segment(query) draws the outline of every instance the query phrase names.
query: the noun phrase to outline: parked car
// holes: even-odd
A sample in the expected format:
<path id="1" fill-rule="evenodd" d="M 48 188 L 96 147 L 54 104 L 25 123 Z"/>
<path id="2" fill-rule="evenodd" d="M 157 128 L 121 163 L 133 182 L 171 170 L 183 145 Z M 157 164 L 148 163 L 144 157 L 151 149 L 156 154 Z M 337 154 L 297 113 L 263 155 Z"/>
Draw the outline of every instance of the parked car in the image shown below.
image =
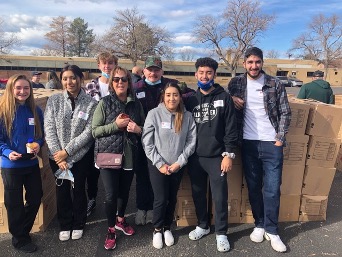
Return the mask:
<path id="1" fill-rule="evenodd" d="M 5 89 L 6 88 L 6 84 L 8 80 L 9 79 L 1 79 L 0 77 L 0 89 Z"/>
<path id="2" fill-rule="evenodd" d="M 301 87 L 303 85 L 303 81 L 300 80 L 296 78 L 292 77 L 289 78 L 289 79 L 291 82 L 293 87 Z"/>
<path id="3" fill-rule="evenodd" d="M 276 76 L 279 80 L 280 78 L 281 83 L 286 87 L 291 87 L 292 85 L 292 83 L 287 76 Z"/>

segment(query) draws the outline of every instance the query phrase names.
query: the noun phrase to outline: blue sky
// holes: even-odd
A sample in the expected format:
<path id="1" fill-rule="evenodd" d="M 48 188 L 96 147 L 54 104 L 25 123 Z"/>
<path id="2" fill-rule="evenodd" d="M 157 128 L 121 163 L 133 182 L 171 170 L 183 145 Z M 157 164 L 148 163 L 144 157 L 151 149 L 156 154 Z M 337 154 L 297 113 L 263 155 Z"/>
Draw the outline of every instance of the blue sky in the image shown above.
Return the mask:
<path id="1" fill-rule="evenodd" d="M 30 55 L 31 51 L 45 44 L 44 34 L 49 31 L 49 24 L 54 16 L 65 16 L 71 19 L 82 17 L 88 24 L 89 28 L 94 30 L 95 34 L 100 35 L 110 28 L 116 10 L 137 7 L 140 13 L 144 15 L 148 21 L 167 29 L 173 36 L 176 53 L 188 48 L 202 53 L 206 51 L 205 46 L 201 44 L 194 44 L 190 34 L 197 16 L 206 14 L 219 15 L 226 7 L 228 1 L 190 0 L 120 0 L 40 0 L 12 0 L 0 2 L 1 17 L 5 22 L 4 27 L 5 31 L 14 32 L 22 39 L 22 46 L 11 53 L 21 55 Z M 326 15 L 337 14 L 342 18 L 342 7 L 341 0 L 266 0 L 260 1 L 263 12 L 276 15 L 276 19 L 274 23 L 259 40 L 257 45 L 265 51 L 276 50 L 285 58 L 286 52 L 291 46 L 293 40 L 306 30 L 308 24 L 315 15 L 322 14 Z"/>

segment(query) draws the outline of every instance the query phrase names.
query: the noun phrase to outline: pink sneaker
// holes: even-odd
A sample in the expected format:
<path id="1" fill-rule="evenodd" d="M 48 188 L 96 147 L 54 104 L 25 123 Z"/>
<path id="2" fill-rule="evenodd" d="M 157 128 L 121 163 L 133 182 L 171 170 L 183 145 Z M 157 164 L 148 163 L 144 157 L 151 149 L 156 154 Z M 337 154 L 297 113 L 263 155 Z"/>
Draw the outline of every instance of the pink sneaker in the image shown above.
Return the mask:
<path id="1" fill-rule="evenodd" d="M 125 218 L 123 218 L 123 219 L 120 223 L 117 219 L 115 226 L 116 229 L 121 231 L 126 235 L 133 235 L 135 232 L 133 228 L 126 222 Z"/>
<path id="2" fill-rule="evenodd" d="M 108 231 L 105 242 L 104 247 L 106 250 L 110 250 L 115 249 L 116 245 L 116 238 L 115 229 L 113 228 L 108 228 Z"/>

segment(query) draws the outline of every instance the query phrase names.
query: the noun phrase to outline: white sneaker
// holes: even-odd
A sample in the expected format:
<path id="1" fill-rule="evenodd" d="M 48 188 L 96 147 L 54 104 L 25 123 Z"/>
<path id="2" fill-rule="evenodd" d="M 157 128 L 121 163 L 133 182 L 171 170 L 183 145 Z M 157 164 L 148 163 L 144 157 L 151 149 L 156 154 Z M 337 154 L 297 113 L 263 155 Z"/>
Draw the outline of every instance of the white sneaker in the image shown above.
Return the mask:
<path id="1" fill-rule="evenodd" d="M 196 229 L 190 232 L 189 235 L 189 239 L 192 240 L 198 240 L 202 238 L 204 236 L 210 233 L 210 228 L 206 229 L 201 228 L 198 226 L 196 226 Z"/>
<path id="2" fill-rule="evenodd" d="M 170 230 L 166 230 L 165 232 L 164 230 L 164 240 L 166 245 L 168 246 L 172 246 L 174 243 L 174 238 Z"/>
<path id="3" fill-rule="evenodd" d="M 151 223 L 152 223 L 153 219 L 153 210 L 148 210 L 146 213 L 146 224 Z"/>
<path id="4" fill-rule="evenodd" d="M 135 216 L 135 221 L 136 225 L 145 225 L 146 223 L 146 212 L 145 210 L 141 210 L 139 208 Z"/>
<path id="5" fill-rule="evenodd" d="M 226 252 L 230 250 L 230 245 L 228 239 L 226 235 L 216 235 L 217 249 L 220 252 Z"/>
<path id="6" fill-rule="evenodd" d="M 161 231 L 155 232 L 157 231 L 154 231 L 153 236 L 153 246 L 157 249 L 162 249 L 163 245 L 163 242 L 162 235 Z"/>
<path id="7" fill-rule="evenodd" d="M 266 229 L 262 228 L 255 227 L 253 231 L 250 235 L 251 242 L 252 241 L 258 243 L 262 242 L 264 238 L 265 230 Z"/>
<path id="8" fill-rule="evenodd" d="M 286 252 L 287 249 L 285 245 L 280 238 L 279 235 L 275 235 L 265 232 L 265 237 L 269 242 L 269 240 L 271 241 L 271 245 L 274 250 L 278 252 Z"/>
<path id="9" fill-rule="evenodd" d="M 59 240 L 62 241 L 66 241 L 70 239 L 70 231 L 60 231 L 59 236 Z"/>
<path id="10" fill-rule="evenodd" d="M 83 234 L 83 230 L 74 230 L 73 229 L 72 234 L 71 238 L 74 240 L 77 240 L 81 238 Z"/>

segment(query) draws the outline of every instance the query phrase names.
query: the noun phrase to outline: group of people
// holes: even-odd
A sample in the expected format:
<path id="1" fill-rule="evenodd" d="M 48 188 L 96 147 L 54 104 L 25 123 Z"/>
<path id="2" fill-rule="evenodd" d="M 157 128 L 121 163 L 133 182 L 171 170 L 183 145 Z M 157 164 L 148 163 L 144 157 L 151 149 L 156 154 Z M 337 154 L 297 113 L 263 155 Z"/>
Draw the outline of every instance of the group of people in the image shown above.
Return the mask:
<path id="1" fill-rule="evenodd" d="M 32 71 L 32 75 L 31 79 L 32 87 L 34 88 L 59 89 L 63 89 L 61 82 L 57 75 L 55 71 L 51 70 L 50 69 L 47 73 L 47 82 L 45 86 L 41 83 L 40 82 L 42 72 L 36 71 Z"/>
<path id="2" fill-rule="evenodd" d="M 286 252 L 286 247 L 278 235 L 278 222 L 283 155 L 283 148 L 290 121 L 291 113 L 285 89 L 279 80 L 263 72 L 263 53 L 258 47 L 251 47 L 245 51 L 244 60 L 245 74 L 232 78 L 226 90 L 215 82 L 218 64 L 213 58 L 198 58 L 195 64 L 198 90 L 179 86 L 178 81 L 164 77 L 161 59 L 153 55 L 146 58 L 142 79 L 133 84 L 131 73 L 126 69 L 119 66 L 117 57 L 109 53 L 101 53 L 96 60 L 102 76 L 82 88 L 83 76 L 81 69 L 75 65 L 67 65 L 61 70 L 60 79 L 64 90 L 49 97 L 44 115 L 39 107 L 35 106 L 32 93 L 32 84 L 24 75 L 16 75 L 10 78 L 3 96 L 0 100 L 0 142 L 1 168 L 5 192 L 5 205 L 9 214 L 9 229 L 12 236 L 12 244 L 16 249 L 26 252 L 33 252 L 38 248 L 31 240 L 29 233 L 38 210 L 42 193 L 38 162 L 35 157 L 45 140 L 49 150 L 52 173 L 67 171 L 70 179 L 57 178 L 56 194 L 57 198 L 57 217 L 60 225 L 59 240 L 64 241 L 81 239 L 86 221 L 96 205 L 98 177 L 101 177 L 105 191 L 105 210 L 108 226 L 104 247 L 108 250 L 116 248 L 116 234 L 120 231 L 129 236 L 135 233 L 134 228 L 124 219 L 134 173 L 136 177 L 136 201 L 137 211 L 134 222 L 138 225 L 152 223 L 154 228 L 152 242 L 154 248 L 161 249 L 164 245 L 172 246 L 175 241 L 172 232 L 173 216 L 177 200 L 177 193 L 186 165 L 190 177 L 192 194 L 199 224 L 189 234 L 189 240 L 198 240 L 210 233 L 209 212 L 207 205 L 208 178 L 215 210 L 215 227 L 217 250 L 223 252 L 231 250 L 227 235 L 228 225 L 228 196 L 227 173 L 231 171 L 237 148 L 241 146 L 243 164 L 255 226 L 249 238 L 254 242 L 262 242 L 264 238 L 271 241 L 272 248 L 279 252 Z M 100 153 L 117 153 L 123 156 L 121 167 L 116 169 L 101 166 L 97 159 Z M 39 145 L 30 151 L 35 156 L 24 160 L 25 145 L 30 137 Z M 25 205 L 22 200 L 23 185 L 26 191 Z"/>

